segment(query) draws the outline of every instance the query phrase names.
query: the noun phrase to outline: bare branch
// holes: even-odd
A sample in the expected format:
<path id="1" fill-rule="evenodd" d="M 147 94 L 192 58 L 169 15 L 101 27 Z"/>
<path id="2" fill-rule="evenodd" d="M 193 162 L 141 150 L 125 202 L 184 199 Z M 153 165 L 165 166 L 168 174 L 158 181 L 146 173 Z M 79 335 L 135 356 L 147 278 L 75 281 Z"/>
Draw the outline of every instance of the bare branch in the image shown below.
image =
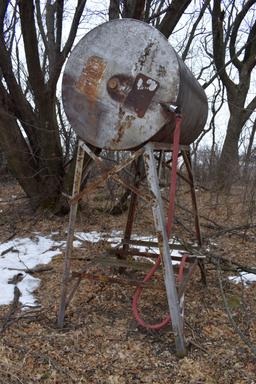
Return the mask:
<path id="1" fill-rule="evenodd" d="M 195 32 L 199 23 L 201 20 L 211 0 L 205 0 L 199 14 L 197 19 L 193 25 L 191 32 L 190 32 L 188 41 L 184 50 L 182 54 L 182 59 L 184 62 L 186 58 L 192 42 L 195 35 Z"/>
<path id="2" fill-rule="evenodd" d="M 9 4 L 9 0 L 2 0 L 0 4 L 0 28 L 1 32 L 3 31 L 4 21 L 7 10 L 8 4 Z"/>
<path id="3" fill-rule="evenodd" d="M 55 3 L 51 5 L 51 1 L 48 0 L 46 4 L 46 17 L 47 37 L 48 50 L 49 70 L 49 75 L 51 78 L 53 71 L 54 73 L 56 59 L 55 42 L 55 33 L 54 35 L 55 27 L 54 23 L 55 15 Z"/>
<path id="4" fill-rule="evenodd" d="M 36 12 L 37 23 L 38 25 L 39 31 L 41 35 L 46 51 L 48 51 L 48 47 L 46 35 L 44 29 L 42 20 L 42 16 L 40 4 L 40 0 L 35 0 Z"/>
<path id="5" fill-rule="evenodd" d="M 255 44 L 256 36 L 256 21 L 255 21 L 253 26 L 250 31 L 247 41 L 243 63 L 246 64 L 248 72 L 249 71 L 251 71 L 254 67 L 256 64 L 256 42 Z"/>
<path id="6" fill-rule="evenodd" d="M 191 0 L 172 0 L 172 2 L 168 8 L 165 15 L 158 28 L 164 35 L 168 38 L 176 26 L 182 15 L 191 2 Z"/>
<path id="7" fill-rule="evenodd" d="M 256 109 L 256 95 L 249 103 L 246 107 L 245 116 L 244 118 L 246 122 L 247 121 L 251 115 Z"/>
<path id="8" fill-rule="evenodd" d="M 57 53 L 60 53 L 61 49 L 62 32 L 63 22 L 63 16 L 64 4 L 64 0 L 57 0 L 56 3 L 56 49 Z"/>
<path id="9" fill-rule="evenodd" d="M 118 19 L 119 17 L 120 12 L 119 5 L 119 0 L 110 0 L 109 9 L 109 20 Z"/>
<path id="10" fill-rule="evenodd" d="M 29 80 L 33 89 L 34 94 L 36 101 L 40 103 L 42 96 L 44 84 L 44 80 L 40 64 L 37 36 L 34 15 L 34 7 L 33 0 L 19 0 L 19 5 L 21 26 L 23 38 L 27 64 L 29 75 Z"/>
<path id="11" fill-rule="evenodd" d="M 151 21 L 157 18 L 158 18 L 167 12 L 169 8 L 169 6 L 162 9 L 162 8 L 164 4 L 164 0 L 160 1 L 156 11 L 152 12 L 152 15 L 149 17 L 148 15 L 145 21 L 149 23 Z M 150 1 L 148 1 L 149 7 L 148 6 L 149 10 L 148 8 L 147 14 L 149 13 L 150 7 Z"/>
<path id="12" fill-rule="evenodd" d="M 223 13 L 221 9 L 221 0 L 214 0 L 214 3 L 212 13 L 212 25 L 213 45 L 213 49 L 214 61 L 219 75 L 225 86 L 230 90 L 233 88 L 234 84 L 228 76 L 226 71 L 225 56 L 225 49 L 224 40 L 223 33 L 224 35 L 223 24 Z"/>
<path id="13" fill-rule="evenodd" d="M 86 0 L 78 0 L 75 12 L 70 30 L 68 38 L 62 52 L 63 59 L 65 60 L 70 51 L 75 39 L 80 20 L 82 14 L 84 10 L 86 4 Z"/>
<path id="14" fill-rule="evenodd" d="M 233 59 L 233 63 L 239 70 L 240 72 L 242 64 L 242 63 L 238 58 L 236 52 L 236 41 L 239 29 L 239 28 L 247 13 L 253 4 L 255 4 L 256 2 L 255 0 L 248 0 L 244 5 L 242 9 L 238 14 L 235 19 L 235 21 L 233 25 L 232 32 L 230 38 L 230 42 L 229 47 L 230 51 L 230 55 Z M 249 53 L 248 52 L 250 49 L 250 44 L 248 44 L 252 39 L 253 38 L 252 29 L 249 35 L 247 42 L 247 46 L 245 50 L 245 54 L 244 61 L 246 61 L 246 57 L 247 57 Z"/>

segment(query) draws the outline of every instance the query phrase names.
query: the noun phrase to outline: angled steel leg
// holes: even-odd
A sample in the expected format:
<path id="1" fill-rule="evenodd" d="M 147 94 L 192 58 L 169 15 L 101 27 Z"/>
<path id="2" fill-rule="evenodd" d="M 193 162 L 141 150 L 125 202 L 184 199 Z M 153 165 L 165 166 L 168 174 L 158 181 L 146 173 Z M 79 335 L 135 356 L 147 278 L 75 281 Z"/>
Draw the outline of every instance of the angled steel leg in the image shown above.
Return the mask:
<path id="1" fill-rule="evenodd" d="M 175 281 L 175 277 L 172 264 L 166 228 L 163 205 L 159 185 L 152 145 L 150 143 L 145 146 L 144 159 L 149 188 L 154 198 L 153 206 L 152 207 L 155 226 L 157 233 L 160 253 L 161 255 L 164 272 L 164 277 L 167 296 L 170 315 L 171 315 L 172 326 L 174 334 L 177 354 L 183 357 L 186 353 L 186 351 L 183 328 L 183 321 Z"/>
<path id="2" fill-rule="evenodd" d="M 184 161 L 187 171 L 189 179 L 190 190 L 191 192 L 192 204 L 194 215 L 195 228 L 197 239 L 198 245 L 202 247 L 202 240 L 200 228 L 200 222 L 197 204 L 196 191 L 195 193 L 194 179 L 192 170 L 192 166 L 191 155 L 189 150 L 183 150 L 182 153 Z M 207 284 L 206 273 L 204 261 L 199 259 L 198 263 L 201 273 L 201 277 L 202 281 L 206 286 Z"/>
<path id="3" fill-rule="evenodd" d="M 129 248 L 129 244 L 127 243 L 131 238 L 132 230 L 134 222 L 137 202 L 138 196 L 136 193 L 132 192 L 130 202 L 128 213 L 126 226 L 124 234 L 124 243 L 123 250 L 128 252 Z M 143 161 L 143 157 L 141 156 L 137 159 L 136 164 L 136 170 L 134 180 L 134 186 L 139 189 L 140 180 L 141 182 L 142 173 Z"/>
<path id="4" fill-rule="evenodd" d="M 58 316 L 58 327 L 62 328 L 64 323 L 65 312 L 66 304 L 68 289 L 68 285 L 70 274 L 70 261 L 73 247 L 73 243 L 75 224 L 77 212 L 78 201 L 72 201 L 70 209 L 69 221 L 67 242 L 65 256 L 64 261 L 64 265 L 62 285 L 61 299 L 60 304 Z M 79 141 L 78 146 L 75 172 L 73 186 L 72 197 L 76 196 L 79 193 L 80 189 L 83 167 L 84 157 L 84 151 L 82 147 L 82 141 Z"/>

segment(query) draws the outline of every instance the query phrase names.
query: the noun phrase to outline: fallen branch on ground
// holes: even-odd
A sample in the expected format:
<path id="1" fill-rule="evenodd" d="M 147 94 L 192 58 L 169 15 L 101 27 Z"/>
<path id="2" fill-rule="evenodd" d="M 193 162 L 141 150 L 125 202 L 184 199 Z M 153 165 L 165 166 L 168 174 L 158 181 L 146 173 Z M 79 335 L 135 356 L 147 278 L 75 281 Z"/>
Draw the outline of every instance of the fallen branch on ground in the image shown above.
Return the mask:
<path id="1" fill-rule="evenodd" d="M 12 320 L 11 320 L 13 316 L 17 310 L 18 309 L 19 299 L 21 295 L 21 293 L 18 287 L 16 285 L 14 288 L 14 298 L 10 308 L 5 319 L 0 331 L 1 334 L 5 331 L 12 322 Z"/>
<path id="2" fill-rule="evenodd" d="M 247 346 L 255 357 L 256 355 L 256 348 L 244 334 L 235 321 L 229 307 L 228 303 L 223 287 L 221 275 L 221 268 L 217 265 L 218 278 L 220 290 L 223 301 L 224 307 L 227 314 L 229 320 L 234 330 L 240 338 Z"/>
<path id="3" fill-rule="evenodd" d="M 211 237 L 218 237 L 228 233 L 237 233 L 235 232 L 240 231 L 256 228 L 256 224 L 244 224 L 246 225 L 241 225 L 228 228 L 223 228 L 220 230 L 215 232 Z"/>
<path id="4" fill-rule="evenodd" d="M 13 270 L 27 273 L 32 274 L 44 272 L 47 272 L 53 270 L 53 267 L 47 266 L 40 266 L 40 265 L 33 268 L 25 268 L 21 269 L 15 268 L 8 268 L 8 270 Z"/>

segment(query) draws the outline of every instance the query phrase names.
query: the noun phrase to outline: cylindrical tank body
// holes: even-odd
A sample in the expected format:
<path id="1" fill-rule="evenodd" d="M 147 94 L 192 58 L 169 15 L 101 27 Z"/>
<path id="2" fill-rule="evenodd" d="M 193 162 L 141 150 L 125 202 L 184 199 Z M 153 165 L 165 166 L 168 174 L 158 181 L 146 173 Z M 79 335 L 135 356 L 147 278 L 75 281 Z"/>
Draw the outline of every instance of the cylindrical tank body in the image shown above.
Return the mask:
<path id="1" fill-rule="evenodd" d="M 92 30 L 81 39 L 72 52 L 67 62 L 64 73 L 62 89 L 64 109 L 73 128 L 81 139 L 95 147 L 113 150 L 122 150 L 135 148 L 150 140 L 158 141 L 171 142 L 175 119 L 174 113 L 169 112 L 161 105 L 165 103 L 179 106 L 182 115 L 181 144 L 191 144 L 198 136 L 203 129 L 207 118 L 207 100 L 204 91 L 192 74 L 176 53 L 167 40 L 158 30 L 143 22 L 131 19 L 122 19 L 105 23 Z"/>

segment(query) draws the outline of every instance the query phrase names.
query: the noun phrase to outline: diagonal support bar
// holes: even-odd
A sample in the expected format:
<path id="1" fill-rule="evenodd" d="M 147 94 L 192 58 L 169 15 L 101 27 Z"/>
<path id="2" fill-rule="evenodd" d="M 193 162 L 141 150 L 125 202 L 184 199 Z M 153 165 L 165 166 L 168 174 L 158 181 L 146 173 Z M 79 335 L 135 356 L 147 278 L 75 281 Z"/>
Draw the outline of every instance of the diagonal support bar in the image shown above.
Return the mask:
<path id="1" fill-rule="evenodd" d="M 202 240 L 200 226 L 200 220 L 198 211 L 196 194 L 195 190 L 193 174 L 192 169 L 192 164 L 190 150 L 184 150 L 183 149 L 182 154 L 187 171 L 190 182 L 190 184 L 189 182 L 191 194 L 193 211 L 194 215 L 194 220 L 197 239 L 198 245 L 201 246 L 202 244 Z M 201 273 L 201 277 L 204 284 L 207 285 L 207 281 L 206 274 L 205 265 L 203 260 L 199 260 L 198 263 Z"/>
<path id="2" fill-rule="evenodd" d="M 87 193 L 92 191 L 102 184 L 110 177 L 124 186 L 124 182 L 117 174 L 124 168 L 126 167 L 136 159 L 143 153 L 144 149 L 141 148 L 129 156 L 129 158 L 125 160 L 121 163 L 112 167 L 112 168 L 107 167 L 102 159 L 95 155 L 93 151 L 83 142 L 81 142 L 80 146 L 95 162 L 98 166 L 103 172 L 98 178 L 86 187 L 79 193 L 73 196 L 70 203 L 77 202 Z M 133 191 L 134 187 L 125 185 Z M 145 197 L 146 201 L 148 199 Z M 137 193 L 137 191 L 134 192 Z"/>
<path id="3" fill-rule="evenodd" d="M 74 236 L 75 224 L 77 214 L 77 210 L 78 202 L 76 201 L 71 204 L 69 217 L 69 221 L 67 241 L 66 250 L 64 260 L 64 265 L 62 285 L 61 297 L 59 310 L 57 324 L 58 322 L 58 327 L 62 328 L 64 324 L 65 310 L 67 302 L 68 285 L 70 274 L 70 263 L 73 246 L 73 240 Z M 76 167 L 75 170 L 73 186 L 72 197 L 76 196 L 80 190 L 84 158 L 84 150 L 81 145 L 82 141 L 79 140 L 77 151 Z"/>
<path id="4" fill-rule="evenodd" d="M 159 186 L 156 167 L 152 145 L 149 142 L 145 147 L 144 158 L 145 166 L 149 188 L 153 196 L 154 196 L 152 209 L 154 218 L 155 226 L 157 233 L 160 253 L 162 258 L 162 262 L 164 271 L 164 277 L 167 296 L 170 315 L 171 315 L 172 326 L 174 334 L 177 353 L 180 356 L 185 356 L 186 352 L 183 327 L 183 322 L 175 281 L 175 277 L 173 269 L 169 246 L 165 222 L 163 204 Z"/>

